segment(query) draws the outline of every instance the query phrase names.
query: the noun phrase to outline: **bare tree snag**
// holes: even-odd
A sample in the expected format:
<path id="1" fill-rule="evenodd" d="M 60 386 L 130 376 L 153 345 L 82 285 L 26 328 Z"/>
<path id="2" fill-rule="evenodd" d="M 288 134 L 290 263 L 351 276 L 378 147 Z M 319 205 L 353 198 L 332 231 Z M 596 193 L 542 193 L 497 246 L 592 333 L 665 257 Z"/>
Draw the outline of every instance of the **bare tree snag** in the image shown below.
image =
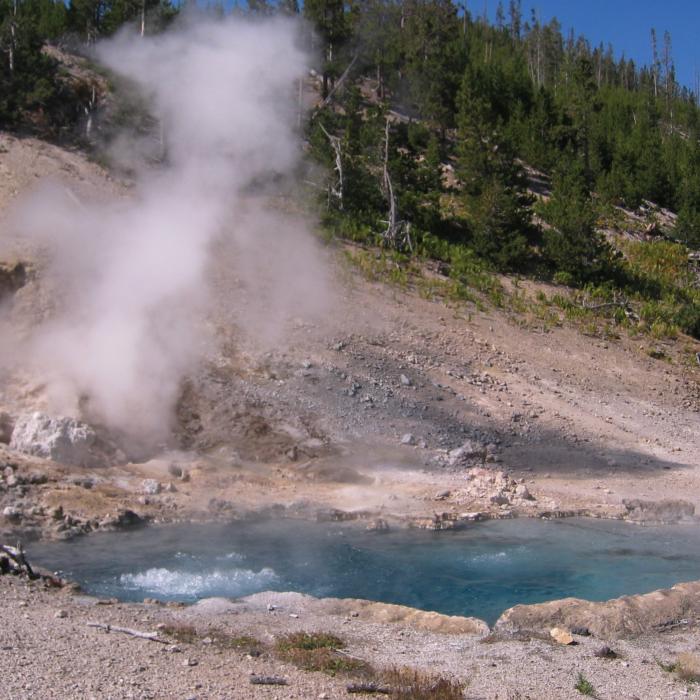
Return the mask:
<path id="1" fill-rule="evenodd" d="M 333 86 L 333 87 L 317 109 L 317 111 L 322 109 L 328 105 L 332 99 L 334 95 L 341 87 L 347 78 L 359 55 L 355 54 L 343 73 Z"/>
<path id="2" fill-rule="evenodd" d="M 398 220 L 398 211 L 396 199 L 391 178 L 388 167 L 390 130 L 390 121 L 388 115 L 385 124 L 385 131 L 382 187 L 389 207 L 387 223 L 387 227 L 383 234 L 383 239 L 390 247 L 396 247 L 400 244 L 405 244 L 412 252 L 413 248 L 410 236 L 410 222 Z"/>
<path id="3" fill-rule="evenodd" d="M 333 185 L 329 185 L 329 208 L 331 195 L 338 200 L 338 207 L 342 212 L 343 206 L 343 184 L 344 186 L 341 140 L 340 138 L 329 133 L 321 123 L 319 126 L 328 139 L 335 156 L 335 171 L 337 174 L 337 182 Z"/>

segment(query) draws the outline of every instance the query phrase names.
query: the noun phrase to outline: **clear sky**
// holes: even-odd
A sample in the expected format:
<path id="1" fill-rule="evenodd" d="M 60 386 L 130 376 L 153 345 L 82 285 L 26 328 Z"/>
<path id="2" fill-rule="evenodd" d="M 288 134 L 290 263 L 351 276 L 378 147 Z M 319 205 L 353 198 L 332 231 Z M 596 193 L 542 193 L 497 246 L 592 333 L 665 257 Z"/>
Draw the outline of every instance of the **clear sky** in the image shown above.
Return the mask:
<path id="1" fill-rule="evenodd" d="M 624 53 L 627 58 L 632 58 L 638 65 L 651 64 L 652 58 L 650 31 L 652 27 L 656 28 L 660 49 L 665 29 L 670 32 L 677 79 L 682 84 L 693 90 L 696 70 L 700 71 L 700 0 L 522 0 L 523 19 L 529 21 L 532 7 L 536 9 L 542 23 L 546 23 L 554 17 L 558 19 L 565 35 L 573 27 L 577 36 L 584 35 L 595 46 L 602 41 L 606 47 L 611 42 L 617 59 Z M 498 0 L 467 0 L 467 6 L 472 16 L 481 15 L 486 7 L 491 21 L 495 16 Z M 508 0 L 502 0 L 508 18 Z"/>

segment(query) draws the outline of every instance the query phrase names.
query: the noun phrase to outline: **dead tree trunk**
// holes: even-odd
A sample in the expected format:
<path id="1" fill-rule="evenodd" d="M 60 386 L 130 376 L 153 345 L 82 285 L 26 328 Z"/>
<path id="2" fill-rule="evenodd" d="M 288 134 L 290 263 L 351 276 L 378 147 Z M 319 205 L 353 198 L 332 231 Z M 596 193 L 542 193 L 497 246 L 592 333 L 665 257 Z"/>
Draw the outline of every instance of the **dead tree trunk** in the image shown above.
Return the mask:
<path id="1" fill-rule="evenodd" d="M 398 208 L 395 194 L 388 166 L 389 154 L 390 124 L 388 116 L 385 125 L 384 153 L 383 164 L 383 173 L 382 188 L 388 204 L 388 212 L 387 227 L 383 234 L 383 239 L 385 243 L 391 247 L 397 248 L 400 244 L 406 245 L 412 252 L 413 248 L 410 236 L 410 222 L 403 221 L 398 219 Z"/>
<path id="2" fill-rule="evenodd" d="M 330 134 L 321 123 L 319 125 L 321 129 L 328 139 L 331 147 L 335 155 L 335 171 L 337 175 L 337 180 L 335 185 L 331 184 L 328 191 L 329 197 L 328 205 L 330 209 L 330 203 L 331 197 L 335 197 L 338 202 L 338 209 L 343 211 L 343 189 L 344 185 L 341 141 L 339 137 Z"/>

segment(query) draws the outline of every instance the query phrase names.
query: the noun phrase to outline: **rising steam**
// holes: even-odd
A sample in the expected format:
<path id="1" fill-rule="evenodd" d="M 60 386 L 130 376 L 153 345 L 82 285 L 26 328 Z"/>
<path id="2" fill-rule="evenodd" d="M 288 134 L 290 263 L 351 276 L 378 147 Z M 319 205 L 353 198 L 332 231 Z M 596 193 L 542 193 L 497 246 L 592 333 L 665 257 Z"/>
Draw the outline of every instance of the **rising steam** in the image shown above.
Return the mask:
<path id="1" fill-rule="evenodd" d="M 268 198 L 251 194 L 255 184 L 291 171 L 298 162 L 300 152 L 294 88 L 304 72 L 307 58 L 297 45 L 295 24 L 281 19 L 253 23 L 239 19 L 190 21 L 162 35 L 148 38 L 122 35 L 97 47 L 100 61 L 139 84 L 164 128 L 165 167 L 140 167 L 133 197 L 105 204 L 80 203 L 66 195 L 65 187 L 50 187 L 34 196 L 18 218 L 19 229 L 49 250 L 48 274 L 57 292 L 57 312 L 34 333 L 26 352 L 35 369 L 39 368 L 64 412 L 76 412 L 80 401 L 87 402 L 90 415 L 134 436 L 162 437 L 167 430 L 181 380 L 208 347 L 205 319 L 212 308 L 212 292 L 208 282 L 215 245 L 235 250 L 234 273 L 254 287 L 249 297 L 261 300 L 257 314 L 298 312 L 307 298 L 319 298 L 318 280 L 323 267 L 304 227 L 270 208 Z"/>

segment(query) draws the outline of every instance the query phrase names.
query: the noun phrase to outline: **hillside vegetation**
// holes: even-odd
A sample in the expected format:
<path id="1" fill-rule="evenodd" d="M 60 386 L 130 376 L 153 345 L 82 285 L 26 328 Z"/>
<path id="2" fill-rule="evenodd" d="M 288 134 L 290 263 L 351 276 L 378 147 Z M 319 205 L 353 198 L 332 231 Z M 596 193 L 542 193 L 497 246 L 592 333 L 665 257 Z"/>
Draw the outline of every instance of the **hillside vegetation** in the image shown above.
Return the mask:
<path id="1" fill-rule="evenodd" d="M 437 260 L 450 280 L 441 290 L 467 299 L 475 288 L 497 303 L 506 303 L 494 272 L 518 273 L 576 289 L 538 298 L 540 315 L 555 306 L 571 318 L 602 319 L 607 330 L 622 326 L 664 337 L 683 332 L 700 338 L 700 291 L 690 252 L 700 246 L 700 114 L 696 95 L 676 82 L 670 35 L 652 35 L 651 63 L 646 67 L 616 56 L 613 47 L 593 46 L 583 37 L 564 36 L 556 19 L 542 25 L 535 13 L 526 18 L 518 0 L 499 7 L 495 24 L 472 16 L 450 0 L 366 0 L 347 4 L 338 0 L 308 0 L 301 10 L 294 0 L 273 5 L 257 0 L 244 9 L 250 16 L 303 13 L 315 32 L 301 28 L 299 38 L 318 54 L 318 100 L 304 127 L 309 161 L 323 164 L 325 176 L 311 176 L 326 229 L 331 235 L 386 249 L 387 268 L 397 281 L 405 281 L 416 261 Z M 0 127 L 32 130 L 54 137 L 86 132 L 86 121 L 99 111 L 100 96 L 88 82 L 72 79 L 47 43 L 83 47 L 129 23 L 142 34 L 161 32 L 179 11 L 167 2 L 75 0 L 67 5 L 55 0 L 0 1 Z M 204 12 L 224 15 L 223 6 L 211 5 Z"/>

